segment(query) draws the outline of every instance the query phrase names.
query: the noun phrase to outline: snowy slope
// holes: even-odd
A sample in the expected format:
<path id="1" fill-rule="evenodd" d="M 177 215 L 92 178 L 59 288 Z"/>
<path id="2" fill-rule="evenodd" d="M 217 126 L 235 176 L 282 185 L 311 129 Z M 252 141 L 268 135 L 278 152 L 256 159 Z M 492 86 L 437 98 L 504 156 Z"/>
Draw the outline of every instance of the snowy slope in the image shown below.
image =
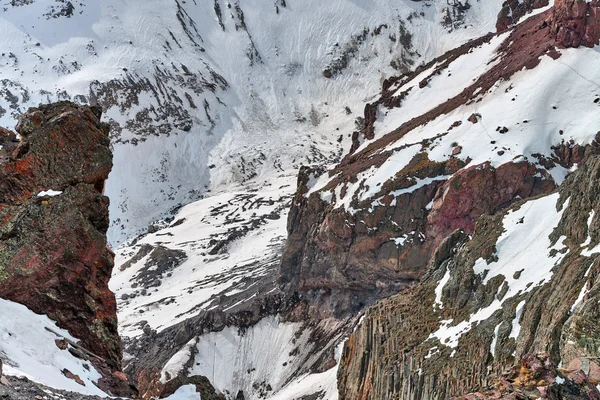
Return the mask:
<path id="1" fill-rule="evenodd" d="M 374 197 L 380 184 L 391 178 L 420 152 L 426 152 L 430 161 L 442 161 L 454 157 L 470 161 L 469 166 L 490 162 L 495 168 L 505 163 L 527 159 L 534 163 L 542 162 L 542 157 L 552 158 L 553 154 L 552 146 L 570 142 L 584 145 L 592 142 L 598 130 L 597 116 L 600 85 L 596 78 L 596 71 L 600 63 L 600 53 L 594 49 L 561 49 L 562 56 L 556 61 L 545 55 L 537 67 L 519 72 L 509 80 L 497 82 L 488 93 L 478 93 L 476 99 L 413 130 L 380 151 L 396 150 L 381 167 L 362 172 L 357 182 L 348 186 L 349 190 L 345 198 L 336 197 L 336 205 L 347 207 L 354 196 L 362 200 L 372 199 L 374 205 L 379 204 L 379 199 Z M 444 101 L 456 90 L 454 82 L 472 83 L 495 63 L 493 51 L 504 35 L 500 35 L 481 48 L 452 62 L 442 74 L 434 75 L 424 89 L 415 89 L 422 76 L 418 76 L 398 89 L 398 93 L 412 87 L 401 108 L 381 111 L 375 124 L 376 140 L 416 115 L 420 115 Z M 569 171 L 557 165 L 547 170 L 559 185 Z M 320 191 L 332 180 L 325 175 L 314 181 L 310 192 Z M 412 191 L 429 182 L 421 181 L 402 191 Z M 466 64 L 473 74 L 470 79 L 462 75 Z M 420 149 L 417 145 L 426 139 L 431 140 L 430 144 Z M 326 196 L 340 192 L 341 186 L 321 195 Z M 478 122 L 473 124 L 467 120 L 477 114 Z M 453 150 L 460 146 L 460 154 L 453 154 Z M 448 93 L 448 96 L 434 97 L 439 93 Z M 448 130 L 458 120 L 461 124 Z M 365 148 L 371 141 L 366 141 L 360 148 Z M 435 179 L 447 180 L 448 176 L 441 176 Z M 459 74 L 455 81 L 455 71 Z"/>
<path id="2" fill-rule="evenodd" d="M 65 338 L 77 343 L 77 340 L 63 330 L 57 327 L 55 323 L 45 316 L 38 315 L 29 310 L 23 305 L 0 299 L 0 358 L 3 362 L 3 371 L 5 375 L 23 376 L 54 388 L 92 395 L 107 396 L 95 384 L 101 376 L 92 365 L 73 356 L 67 349 L 61 350 L 54 342 Z M 81 384 L 65 376 L 65 370 L 81 379 Z"/>
<path id="3" fill-rule="evenodd" d="M 344 338 L 334 334 L 326 344 L 322 347 L 311 339 L 317 329 L 333 332 L 342 325 L 335 321 L 323 321 L 318 328 L 308 328 L 301 323 L 286 323 L 275 317 L 267 317 L 253 327 L 241 333 L 236 327 L 229 327 L 218 333 L 211 333 L 195 339 L 164 366 L 162 373 L 163 382 L 180 374 L 184 364 L 193 361 L 193 367 L 186 372 L 190 376 L 198 375 L 207 377 L 217 390 L 233 398 L 241 391 L 247 398 L 288 399 L 319 393 L 328 399 L 337 398 L 336 373 L 338 368 L 332 368 L 322 372 L 312 373 L 310 368 L 325 351 L 331 350 Z M 331 357 L 339 362 L 341 349 L 339 345 Z"/>
<path id="4" fill-rule="evenodd" d="M 236 192 L 224 193 L 196 202 L 185 207 L 177 214 L 171 224 L 156 232 L 145 236 L 134 245 L 118 249 L 115 262 L 118 267 L 110 284 L 111 288 L 120 300 L 119 305 L 120 330 L 122 335 L 133 336 L 141 334 L 141 321 L 145 321 L 151 328 L 160 331 L 197 314 L 202 310 L 211 310 L 222 303 L 222 295 L 232 296 L 239 293 L 246 293 L 246 298 L 242 297 L 224 308 L 226 312 L 237 304 L 252 299 L 265 286 L 259 282 L 264 278 L 270 290 L 275 289 L 274 276 L 286 231 L 287 211 L 294 187 L 286 184 L 287 179 L 281 178 L 270 187 L 256 193 Z M 145 254 L 128 267 L 125 263 L 141 251 L 145 246 L 162 247 L 180 252 L 183 262 L 163 271 L 155 271 L 158 262 L 151 260 L 152 253 Z"/>
<path id="5" fill-rule="evenodd" d="M 118 247 L 115 272 L 111 285 L 119 300 L 120 331 L 127 338 L 139 338 L 149 328 L 159 333 L 199 313 L 215 309 L 231 311 L 257 297 L 276 291 L 275 272 L 286 235 L 287 210 L 295 189 L 298 168 L 304 164 L 334 164 L 348 150 L 350 136 L 366 102 L 376 98 L 383 79 L 408 70 L 468 40 L 494 30 L 501 0 L 480 0 L 465 7 L 461 2 L 394 0 L 278 0 L 223 1 L 107 0 L 73 4 L 72 14 L 61 0 L 0 1 L 0 39 L 4 53 L 0 58 L 0 125 L 13 125 L 15 117 L 30 105 L 61 99 L 101 103 L 113 128 L 115 167 L 105 190 L 111 198 L 111 242 L 116 245 L 141 233 L 153 222 L 151 232 Z M 202 356 L 188 374 L 206 375 L 218 389 L 235 396 L 237 389 L 256 399 L 268 392 L 268 398 L 286 399 L 322 391 L 327 399 L 336 399 L 336 367 L 317 374 L 311 369 L 316 354 L 332 350 L 344 339 L 341 335 L 318 345 L 311 342 L 311 330 L 270 316 L 242 335 L 235 327 L 195 338 L 164 367 L 176 374 L 191 357 L 190 345 Z M 503 35 L 452 65 L 453 77 L 433 76 L 426 91 L 410 93 L 403 108 L 380 114 L 376 126 L 376 138 L 456 93 L 487 68 Z M 534 97 L 546 92 L 530 88 L 540 75 L 514 87 L 524 101 L 512 110 L 505 97 L 492 96 L 412 132 L 393 146 L 420 141 L 475 111 L 484 115 L 485 126 L 495 127 L 494 110 L 504 106 L 515 124 L 538 107 L 541 123 L 527 126 L 546 126 L 546 111 Z M 480 139 L 482 126 L 464 125 L 431 146 L 430 158 L 446 158 L 456 139 L 464 148 L 462 156 L 504 162 L 513 158 L 496 156 Z M 573 67 L 585 76 L 589 54 L 577 61 L 577 53 L 560 59 L 566 66 L 559 79 L 569 79 L 591 93 L 569 70 Z M 512 128 L 505 139 L 533 151 L 554 140 L 549 128 L 542 143 Z M 409 146 L 392 167 L 381 169 L 373 180 L 384 181 L 417 151 Z M 193 397 L 190 387 L 183 387 L 173 398 Z M 585 103 L 564 100 L 565 109 Z M 555 65 L 549 63 L 540 74 L 554 72 Z M 289 356 L 296 346 L 301 348 L 297 356 Z M 556 113 L 556 121 L 569 116 Z"/>
<path id="6" fill-rule="evenodd" d="M 509 300 L 521 296 L 551 280 L 554 267 L 560 264 L 567 249 L 563 242 L 566 237 L 562 237 L 554 245 L 549 237 L 560 221 L 566 206 L 560 211 L 554 212 L 559 195 L 553 194 L 524 204 L 520 209 L 510 212 L 504 219 L 503 224 L 504 230 L 496 245 L 498 261 L 488 265 L 483 258 L 478 259 L 474 267 L 474 273 L 483 277 L 482 284 L 487 284 L 492 278 L 502 275 L 506 283 L 503 288 L 505 295 L 497 297 L 489 306 L 474 311 L 467 320 L 457 323 L 451 320 L 443 320 L 439 329 L 430 335 L 430 339 L 436 339 L 443 345 L 454 348 L 458 347 L 459 339 L 475 325 L 489 318 Z M 520 313 L 525 303 L 524 301 L 516 307 L 516 315 L 510 337 L 518 338 Z M 442 280 L 435 291 L 441 293 L 446 283 Z M 496 351 L 492 345 L 492 355 Z"/>
<path id="7" fill-rule="evenodd" d="M 259 0 L 240 3 L 221 0 L 204 0 L 195 2 L 114 0 L 74 3 L 70 13 L 63 0 L 1 1 L 0 25 L 3 54 L 0 58 L 0 124 L 12 126 L 16 115 L 31 105 L 59 99 L 102 103 L 113 126 L 116 166 L 106 189 L 112 200 L 111 242 L 118 243 L 181 204 L 189 203 L 210 191 L 226 190 L 251 178 L 268 181 L 272 173 L 297 169 L 299 165 L 338 158 L 344 142 L 336 143 L 341 134 L 346 139 L 369 96 L 377 94 L 381 79 L 430 59 L 468 39 L 493 30 L 500 0 L 478 1 L 465 8 L 461 3 L 369 0 L 324 2 L 315 0 L 278 2 Z M 322 75 L 327 69 L 335 74 L 330 80 Z"/>

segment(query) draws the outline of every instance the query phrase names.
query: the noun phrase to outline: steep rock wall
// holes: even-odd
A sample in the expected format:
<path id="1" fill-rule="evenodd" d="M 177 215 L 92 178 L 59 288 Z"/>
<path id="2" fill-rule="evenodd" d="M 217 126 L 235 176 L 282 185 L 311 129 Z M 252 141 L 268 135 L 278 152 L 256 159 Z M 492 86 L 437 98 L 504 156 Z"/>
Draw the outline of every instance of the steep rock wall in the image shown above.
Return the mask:
<path id="1" fill-rule="evenodd" d="M 296 291 L 315 305 L 315 313 L 339 315 L 360 310 L 376 301 L 406 288 L 425 273 L 428 261 L 437 245 L 454 229 L 462 228 L 471 234 L 476 220 L 480 215 L 501 209 L 518 200 L 552 191 L 555 187 L 552 177 L 541 165 L 526 160 L 493 167 L 489 164 L 471 165 L 470 157 L 460 157 L 461 148 L 457 145 L 444 161 L 431 161 L 428 155 L 451 131 L 464 124 L 478 124 L 478 117 L 474 114 L 466 120 L 454 122 L 445 132 L 391 149 L 395 141 L 462 106 L 476 102 L 479 93 L 484 93 L 522 69 L 534 68 L 543 56 L 559 57 L 553 46 L 554 42 L 548 23 L 553 14 L 549 11 L 529 19 L 518 26 L 500 45 L 489 69 L 456 96 L 409 120 L 389 133 L 361 147 L 360 137 L 355 137 L 354 151 L 328 172 L 304 168 L 300 173 L 298 188 L 288 219 L 288 239 L 280 270 L 280 282 L 289 291 Z M 385 81 L 380 99 L 373 104 L 380 109 L 379 114 L 400 107 L 407 92 L 426 89 L 429 81 L 444 73 L 451 63 L 495 39 L 492 34 L 451 51 L 405 77 Z M 401 151 L 417 153 L 388 180 L 379 182 L 375 188 L 367 186 L 360 178 L 380 169 Z M 377 113 L 368 106 L 365 111 L 365 128 L 362 133 L 366 141 L 374 137 L 371 131 Z M 401 91 L 407 82 L 415 81 L 416 77 L 423 77 L 418 86 Z M 316 191 L 312 185 L 324 176 L 330 180 Z M 372 193 L 367 199 L 356 194 L 365 191 Z M 560 156 L 553 159 L 560 164 Z"/>
<path id="2" fill-rule="evenodd" d="M 592 382 L 600 379 L 596 345 L 599 332 L 594 322 L 598 312 L 598 219 L 594 211 L 600 207 L 597 185 L 600 168 L 600 157 L 594 155 L 589 157 L 584 166 L 567 178 L 559 190 L 560 195 L 551 195 L 521 203 L 504 212 L 480 218 L 471 240 L 459 230 L 445 240 L 430 262 L 430 270 L 420 283 L 401 294 L 380 302 L 369 310 L 363 322 L 346 344 L 339 375 L 340 398 L 345 399 L 389 399 L 393 398 L 442 399 L 484 389 L 494 384 L 502 372 L 528 353 L 548 353 L 550 361 L 555 365 L 563 364 L 567 374 L 579 371 Z M 547 245 L 526 246 L 517 254 L 526 253 L 528 257 L 505 260 L 507 242 L 511 234 L 517 242 L 537 233 Z M 543 232 L 535 230 L 548 222 L 549 229 Z M 556 205 L 557 211 L 549 210 L 543 204 Z M 525 224 L 520 234 L 518 224 Z M 552 219 L 558 222 L 554 229 Z"/>
<path id="3" fill-rule="evenodd" d="M 63 102 L 31 109 L 21 117 L 16 129 L 20 136 L 20 142 L 11 131 L 2 130 L 2 164 L 0 168 L 0 297 L 23 304 L 36 313 L 47 315 L 81 341 L 81 346 L 96 355 L 93 359 L 108 376 L 101 384 L 116 393 L 129 392 L 128 386 L 110 373 L 121 369 L 122 349 L 117 329 L 116 304 L 115 297 L 108 287 L 113 265 L 113 254 L 107 246 L 106 235 L 109 224 L 108 210 L 109 199 L 103 195 L 104 183 L 113 165 L 107 125 L 100 122 L 101 110 Z"/>

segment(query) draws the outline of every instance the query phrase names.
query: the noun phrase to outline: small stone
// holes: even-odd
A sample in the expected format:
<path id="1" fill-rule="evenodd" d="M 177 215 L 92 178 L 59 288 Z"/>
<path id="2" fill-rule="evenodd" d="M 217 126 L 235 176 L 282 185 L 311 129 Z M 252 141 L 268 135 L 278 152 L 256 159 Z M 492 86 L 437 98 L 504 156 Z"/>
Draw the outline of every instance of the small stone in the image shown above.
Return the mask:
<path id="1" fill-rule="evenodd" d="M 115 371 L 112 375 L 117 379 L 123 382 L 125 382 L 127 381 L 127 377 L 124 373 L 119 371 Z"/>
<path id="2" fill-rule="evenodd" d="M 68 343 L 66 340 L 62 339 L 59 339 L 55 340 L 55 343 L 58 348 L 62 350 L 66 350 L 68 347 Z"/>
<path id="3" fill-rule="evenodd" d="M 85 386 L 85 384 L 81 378 L 77 375 L 73 374 L 73 373 L 66 369 L 63 369 L 62 371 L 63 375 L 69 379 L 71 379 L 78 383 L 79 385 L 84 386 Z"/>
<path id="4" fill-rule="evenodd" d="M 468 119 L 468 121 L 474 124 L 478 123 L 481 116 L 480 114 L 473 113 Z"/>

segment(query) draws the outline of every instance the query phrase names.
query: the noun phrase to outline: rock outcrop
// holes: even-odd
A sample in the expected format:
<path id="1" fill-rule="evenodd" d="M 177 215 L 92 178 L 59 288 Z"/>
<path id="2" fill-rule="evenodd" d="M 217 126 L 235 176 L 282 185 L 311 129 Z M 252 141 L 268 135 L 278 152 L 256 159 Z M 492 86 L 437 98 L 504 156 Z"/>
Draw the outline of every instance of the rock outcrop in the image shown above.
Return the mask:
<path id="1" fill-rule="evenodd" d="M 21 138 L 19 142 L 14 133 L 4 130 L 0 132 L 2 143 L 0 173 L 0 297 L 23 304 L 36 313 L 47 315 L 81 342 L 82 347 L 96 356 L 92 359 L 107 376 L 99 384 L 115 394 L 128 392 L 129 386 L 118 379 L 122 356 L 122 345 L 117 331 L 116 300 L 108 285 L 113 266 L 113 254 L 107 246 L 106 234 L 109 224 L 108 208 L 109 199 L 103 195 L 104 183 L 112 167 L 112 157 L 108 132 L 108 125 L 100 122 L 101 112 L 100 108 L 80 106 L 67 102 L 63 102 L 31 109 L 21 117 L 16 129 Z"/>
<path id="2" fill-rule="evenodd" d="M 478 216 L 505 208 L 515 201 L 553 191 L 556 185 L 549 173 L 538 164 L 523 160 L 492 168 L 489 164 L 471 165 L 471 159 L 458 157 L 459 147 L 443 161 L 431 161 L 427 154 L 435 148 L 436 142 L 467 121 L 455 121 L 446 131 L 416 143 L 407 143 L 393 150 L 388 148 L 409 133 L 464 105 L 475 102 L 479 93 L 485 93 L 500 81 L 508 80 L 517 71 L 534 68 L 543 56 L 559 57 L 554 48 L 552 33 L 547 22 L 552 16 L 551 9 L 520 24 L 498 48 L 494 64 L 462 92 L 359 149 L 361 142 L 355 136 L 354 152 L 346 156 L 329 174 L 329 182 L 317 190 L 308 186 L 323 172 L 310 169 L 301 170 L 297 190 L 288 221 L 288 239 L 280 270 L 280 283 L 289 291 L 295 291 L 314 304 L 317 314 L 338 315 L 352 313 L 408 287 L 425 273 L 428 261 L 436 247 L 453 230 L 460 228 L 471 234 Z M 365 127 L 362 133 L 367 140 L 374 137 L 372 130 L 379 107 L 381 113 L 401 107 L 407 92 L 427 89 L 428 81 L 445 72 L 451 63 L 492 40 L 495 35 L 488 35 L 460 47 L 405 76 L 385 81 L 380 99 L 365 109 Z M 361 178 L 379 169 L 399 151 L 416 149 L 410 162 L 376 188 L 368 187 Z M 401 91 L 402 87 L 428 70 L 432 71 L 423 78 L 424 84 Z M 356 193 L 370 191 L 367 198 Z"/>
<path id="3" fill-rule="evenodd" d="M 552 362 L 548 354 L 527 354 L 522 358 L 521 363 L 502 375 L 494 387 L 488 390 L 454 398 L 453 400 L 478 400 L 505 399 L 509 400 L 542 398 L 552 400 L 596 400 L 600 399 L 600 393 L 594 383 L 589 380 L 583 371 L 571 371 L 558 369 Z"/>
<path id="4" fill-rule="evenodd" d="M 557 0 L 554 7 L 555 13 L 553 23 L 553 29 L 555 33 L 557 42 L 562 47 L 581 47 L 579 46 L 593 47 L 600 44 L 600 0 Z"/>
<path id="5" fill-rule="evenodd" d="M 419 284 L 370 308 L 363 322 L 346 344 L 339 373 L 340 399 L 442 399 L 485 390 L 497 384 L 503 372 L 528 354 L 548 353 L 547 360 L 554 365 L 562 365 L 565 385 L 551 385 L 544 391 L 549 395 L 562 395 L 566 398 L 597 398 L 598 394 L 594 386 L 600 379 L 597 342 L 600 331 L 595 323 L 600 309 L 598 305 L 600 220 L 594 210 L 600 209 L 599 177 L 600 173 L 600 156 L 592 155 L 560 186 L 559 193 L 523 202 L 495 215 L 480 217 L 471 239 L 461 231 L 454 232 L 439 247 L 429 263 L 430 270 Z M 510 398 L 523 384 L 528 391 L 531 382 L 515 382 L 517 374 L 511 378 L 511 385 L 500 385 L 499 397 L 465 397 L 470 398 Z M 538 386 L 547 386 L 553 382 L 538 382 Z M 521 249 L 515 248 L 519 243 L 528 243 Z M 526 241 L 533 235 L 538 235 L 534 241 Z M 547 208 L 555 205 L 556 211 Z"/>
<path id="6" fill-rule="evenodd" d="M 520 19 L 535 9 L 543 7 L 548 5 L 548 0 L 528 0 L 524 1 L 514 0 L 508 0 L 503 3 L 502 8 L 498 15 L 496 26 L 497 31 L 501 32 L 506 30 L 517 24 Z"/>

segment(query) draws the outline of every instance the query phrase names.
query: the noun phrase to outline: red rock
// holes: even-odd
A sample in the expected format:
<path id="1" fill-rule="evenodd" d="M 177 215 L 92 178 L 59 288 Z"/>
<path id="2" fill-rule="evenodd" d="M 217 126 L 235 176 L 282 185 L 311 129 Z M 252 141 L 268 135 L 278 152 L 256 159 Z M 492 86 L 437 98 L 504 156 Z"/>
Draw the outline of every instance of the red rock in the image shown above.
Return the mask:
<path id="1" fill-rule="evenodd" d="M 550 176 L 545 179 L 537 177 L 538 171 L 535 166 L 524 161 L 517 163 L 506 163 L 495 169 L 487 163 L 467 168 L 458 172 L 437 191 L 433 204 L 432 209 L 427 218 L 428 222 L 427 236 L 433 238 L 437 246 L 448 235 L 456 229 L 461 228 L 471 234 L 474 230 L 476 221 L 481 215 L 491 213 L 498 209 L 506 207 L 514 200 L 552 192 L 556 187 Z"/>
<path id="2" fill-rule="evenodd" d="M 58 348 L 62 350 L 66 350 L 68 348 L 68 344 L 66 340 L 62 339 L 64 340 L 57 339 L 56 341 L 55 339 L 55 343 Z"/>
<path id="3" fill-rule="evenodd" d="M 468 121 L 474 124 L 478 123 L 481 116 L 478 114 L 473 113 L 468 119 Z"/>
<path id="4" fill-rule="evenodd" d="M 556 0 L 554 7 L 554 16 L 552 26 L 556 36 L 557 43 L 562 47 L 581 47 L 579 46 L 594 47 L 600 43 L 600 0 L 592 0 L 588 1 L 578 0 Z"/>
<path id="5" fill-rule="evenodd" d="M 114 371 L 112 375 L 119 380 L 123 382 L 127 382 L 127 377 L 124 373 L 119 371 Z"/>
<path id="6" fill-rule="evenodd" d="M 104 183 L 112 167 L 112 157 L 107 125 L 100 122 L 101 110 L 65 102 L 33 108 L 21 117 L 17 128 L 23 139 L 0 166 L 0 297 L 23 304 L 36 313 L 46 315 L 79 340 L 82 347 L 101 357 L 105 361 L 93 360 L 97 367 L 110 378 L 112 371 L 120 371 L 122 355 L 121 343 L 117 330 L 116 299 L 107 286 L 112 272 L 114 255 L 107 246 L 106 234 L 109 224 L 108 208 L 109 200 L 102 194 Z M 38 192 L 51 189 L 62 193 L 54 197 L 37 197 Z M 12 134 L 0 133 L 0 138 L 10 138 Z"/>

